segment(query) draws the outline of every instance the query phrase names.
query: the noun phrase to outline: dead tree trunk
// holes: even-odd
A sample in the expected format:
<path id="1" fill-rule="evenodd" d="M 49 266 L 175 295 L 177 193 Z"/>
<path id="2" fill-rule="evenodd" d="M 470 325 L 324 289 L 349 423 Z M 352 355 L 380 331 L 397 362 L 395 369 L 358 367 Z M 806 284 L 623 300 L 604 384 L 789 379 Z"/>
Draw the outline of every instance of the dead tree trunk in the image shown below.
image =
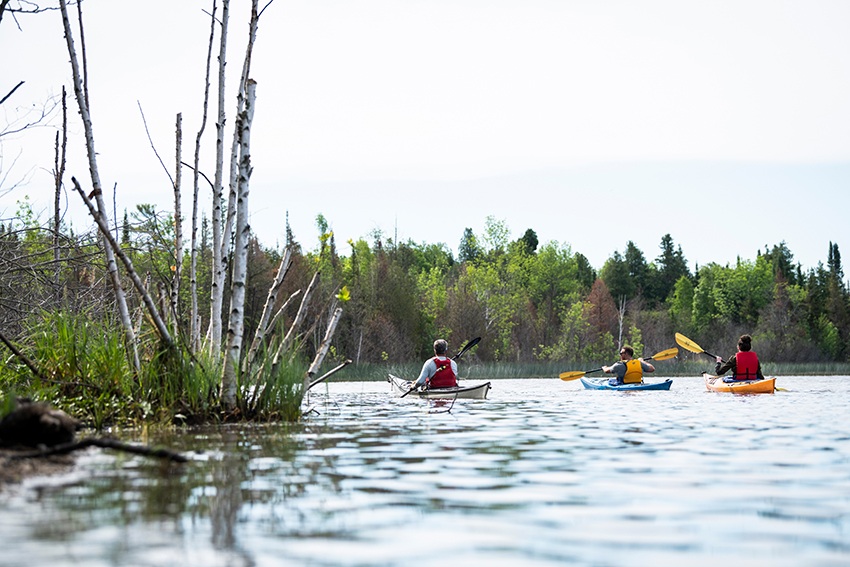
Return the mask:
<path id="1" fill-rule="evenodd" d="M 240 158 L 236 226 L 231 293 L 231 302 L 226 351 L 221 384 L 221 401 L 224 408 L 229 410 L 236 406 L 236 390 L 244 327 L 244 306 L 247 281 L 247 261 L 250 242 L 250 228 L 248 222 L 248 214 L 250 179 L 252 168 L 250 154 L 250 136 L 256 96 L 256 82 L 249 79 L 246 85 L 244 110 L 236 121 L 241 133 L 240 140 Z"/>
<path id="2" fill-rule="evenodd" d="M 105 239 L 109 232 L 107 210 L 102 197 L 102 186 L 99 174 L 94 143 L 93 130 L 86 93 L 81 77 L 79 65 L 67 10 L 66 0 L 60 0 L 60 7 L 62 15 L 65 35 L 72 69 L 75 95 L 83 122 L 89 166 L 93 189 L 92 194 L 95 198 L 99 212 L 107 226 Z M 104 247 L 109 277 L 116 297 L 116 302 L 121 323 L 124 329 L 126 347 L 134 369 L 137 373 L 140 368 L 140 363 L 134 333 L 124 290 L 121 283 L 114 252 L 108 242 Z"/>
<path id="3" fill-rule="evenodd" d="M 193 179 L 193 190 L 191 232 L 190 270 L 189 279 L 191 304 L 189 329 L 190 337 L 189 343 L 191 353 L 197 353 L 200 348 L 200 321 L 197 284 L 198 228 L 198 208 L 200 173 L 200 162 L 201 142 L 206 125 L 208 116 L 210 82 L 211 56 L 214 40 L 216 20 L 216 0 L 213 0 L 213 6 L 210 14 L 211 18 L 210 33 L 205 70 L 205 77 L 202 118 L 200 127 L 196 136 L 194 156 Z"/>
<path id="4" fill-rule="evenodd" d="M 175 264 L 172 276 L 170 299 L 170 305 L 173 325 L 172 332 L 175 337 L 179 335 L 179 300 L 180 282 L 182 273 L 183 247 L 181 191 L 182 191 L 182 113 L 178 113 L 176 119 L 176 168 L 174 182 L 174 219 L 175 241 Z"/>
<path id="5" fill-rule="evenodd" d="M 212 271 L 209 346 L 211 356 L 217 360 L 220 355 L 222 343 L 222 322 L 224 283 L 225 279 L 224 253 L 225 245 L 222 236 L 222 212 L 224 153 L 225 100 L 225 71 L 229 16 L 229 0 L 223 0 L 222 8 L 221 31 L 218 60 L 218 116 L 216 124 L 217 135 L 216 142 L 216 165 L 213 190 L 212 241 L 213 266 Z"/>
<path id="6" fill-rule="evenodd" d="M 262 314 L 256 330 L 255 335 L 245 360 L 243 371 L 247 371 L 251 365 L 258 349 L 265 339 L 265 337 L 271 325 L 272 315 L 272 311 L 275 305 L 280 287 L 287 272 L 291 264 L 292 252 L 290 248 L 287 248 L 282 259 L 274 281 L 269 290 Z"/>

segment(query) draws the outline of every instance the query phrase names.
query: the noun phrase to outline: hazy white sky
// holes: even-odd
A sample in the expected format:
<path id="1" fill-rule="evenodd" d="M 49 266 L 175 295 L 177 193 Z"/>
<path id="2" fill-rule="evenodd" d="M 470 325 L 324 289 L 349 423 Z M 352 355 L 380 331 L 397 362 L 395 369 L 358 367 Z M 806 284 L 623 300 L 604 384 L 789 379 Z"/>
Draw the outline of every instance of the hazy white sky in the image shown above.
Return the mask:
<path id="1" fill-rule="evenodd" d="M 283 240 L 286 211 L 297 239 L 308 249 L 316 245 L 315 216 L 324 214 L 345 254 L 344 241 L 381 232 L 418 242 L 444 242 L 455 251 L 466 226 L 482 236 L 487 215 L 506 222 L 515 239 L 532 227 L 542 242 L 554 240 L 586 255 L 596 268 L 632 239 L 651 261 L 664 234 L 670 233 L 692 265 L 755 258 L 756 251 L 784 240 L 805 269 L 826 261 L 829 241 L 850 256 L 850 2 L 813 0 L 650 1 L 558 0 L 275 0 L 262 15 L 251 75 L 259 84 L 253 136 L 252 227 L 267 246 Z M 161 157 L 172 170 L 175 115 L 183 113 L 185 161 L 189 160 L 199 124 L 211 0 L 151 0 L 142 7 L 112 0 L 85 0 L 84 11 L 91 102 L 101 178 L 107 189 L 117 184 L 119 212 L 145 201 L 169 208 L 172 199 L 169 181 L 147 140 L 139 105 Z M 26 107 L 60 91 L 70 74 L 59 14 L 51 14 L 2 21 L 0 36 L 0 59 L 0 97 L 21 80 L 27 81 L 1 109 L 7 122 L 15 108 Z M 2 141 L 0 172 L 9 181 L 26 175 L 27 184 L 0 198 L 0 216 L 9 217 L 24 194 L 49 212 L 52 192 L 49 171 L 53 162 L 53 131 L 46 129 Z M 228 125 L 233 125 L 233 86 L 241 69 L 249 0 L 232 0 L 231 53 L 229 64 Z M 67 172 L 89 185 L 80 127 L 74 124 L 74 150 Z M 214 153 L 213 103 L 201 166 L 212 177 Z M 69 214 L 77 226 L 89 225 L 74 194 L 68 193 Z M 203 208 L 209 211 L 209 190 L 202 186 Z"/>

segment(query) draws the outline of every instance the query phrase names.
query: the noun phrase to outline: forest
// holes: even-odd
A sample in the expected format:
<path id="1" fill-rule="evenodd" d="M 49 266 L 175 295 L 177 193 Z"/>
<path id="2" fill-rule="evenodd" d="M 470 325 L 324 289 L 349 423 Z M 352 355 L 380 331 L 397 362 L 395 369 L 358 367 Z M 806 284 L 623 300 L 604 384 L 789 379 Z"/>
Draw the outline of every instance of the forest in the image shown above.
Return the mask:
<path id="1" fill-rule="evenodd" d="M 317 219 L 316 245 L 306 250 L 286 226 L 286 247 L 291 250 L 291 268 L 280 289 L 277 308 L 300 289 L 306 289 L 317 272 L 316 297 L 344 296 L 344 309 L 331 345 L 332 357 L 360 363 L 408 362 L 428 357 L 435 337 L 445 337 L 455 349 L 471 336 L 483 337 L 475 355 L 481 360 L 507 363 L 541 361 L 591 362 L 610 359 L 622 344 L 631 344 L 640 352 L 668 348 L 676 331 L 708 344 L 733 348 L 740 333 L 750 333 L 762 359 L 778 362 L 848 362 L 850 299 L 837 243 L 828 244 L 826 263 L 806 268 L 794 262 L 793 252 L 782 242 L 730 267 L 711 263 L 690 270 L 685 254 L 669 234 L 664 236 L 653 259 L 629 241 L 623 251 L 615 251 L 597 271 L 579 251 L 555 242 L 539 243 L 532 228 L 513 241 L 506 221 L 487 217 L 485 233 L 477 235 L 467 228 L 461 236 L 456 258 L 445 243 L 396 242 L 379 234 L 338 245 L 325 217 Z M 0 263 L 4 275 L 0 305 L 3 329 L 14 337 L 23 333 L 36 314 L 59 310 L 108 321 L 114 311 L 96 237 L 61 233 L 58 240 L 26 206 L 0 233 Z M 175 272 L 188 280 L 189 266 L 177 271 L 173 217 L 140 204 L 134 212 L 125 214 L 120 228 L 121 246 L 129 252 L 137 271 L 152 277 L 161 302 L 166 302 L 172 288 L 189 289 L 190 281 L 173 282 Z M 244 335 L 254 335 L 284 250 L 265 247 L 252 237 L 248 256 Z M 202 222 L 196 285 L 200 304 L 209 304 L 212 257 L 207 221 Z M 303 333 L 309 352 L 315 352 L 322 340 L 320 325 Z M 189 294 L 181 294 L 175 314 L 189 313 Z M 316 320 L 328 316 L 326 303 L 310 307 Z M 190 336 L 186 317 L 177 320 L 180 336 Z M 294 318 L 297 305 L 291 301 L 282 321 Z M 209 327 L 209 312 L 202 311 L 200 329 Z M 131 298 L 131 307 L 138 309 L 138 298 Z"/>

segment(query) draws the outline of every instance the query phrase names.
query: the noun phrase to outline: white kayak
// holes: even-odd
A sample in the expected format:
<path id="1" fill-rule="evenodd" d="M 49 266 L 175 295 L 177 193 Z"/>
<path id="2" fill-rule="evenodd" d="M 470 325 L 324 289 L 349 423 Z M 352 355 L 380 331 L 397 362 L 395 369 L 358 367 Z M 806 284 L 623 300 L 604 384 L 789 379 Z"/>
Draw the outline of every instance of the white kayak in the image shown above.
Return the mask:
<path id="1" fill-rule="evenodd" d="M 469 386 L 463 386 L 444 388 L 432 388 L 420 391 L 418 390 L 410 391 L 412 382 L 388 373 L 387 381 L 391 384 L 392 391 L 400 396 L 405 394 L 409 397 L 417 397 L 427 399 L 486 399 L 487 394 L 491 386 L 490 382 Z"/>

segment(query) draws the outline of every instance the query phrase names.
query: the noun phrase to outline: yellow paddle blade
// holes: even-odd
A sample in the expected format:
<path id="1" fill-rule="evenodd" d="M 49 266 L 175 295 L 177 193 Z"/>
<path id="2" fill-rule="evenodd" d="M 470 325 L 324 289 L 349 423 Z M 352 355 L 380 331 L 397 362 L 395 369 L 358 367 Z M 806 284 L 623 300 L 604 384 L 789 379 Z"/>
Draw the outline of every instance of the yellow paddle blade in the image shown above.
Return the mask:
<path id="1" fill-rule="evenodd" d="M 689 351 L 699 354 L 705 352 L 699 345 L 686 337 L 680 333 L 676 333 L 675 337 L 677 344 Z"/>
<path id="2" fill-rule="evenodd" d="M 676 357 L 678 354 L 678 348 L 674 347 L 657 353 L 650 358 L 657 361 L 661 361 Z"/>
<path id="3" fill-rule="evenodd" d="M 581 371 L 571 371 L 567 372 L 560 373 L 559 377 L 561 380 L 568 381 L 574 380 L 580 378 L 586 374 L 585 372 Z"/>

